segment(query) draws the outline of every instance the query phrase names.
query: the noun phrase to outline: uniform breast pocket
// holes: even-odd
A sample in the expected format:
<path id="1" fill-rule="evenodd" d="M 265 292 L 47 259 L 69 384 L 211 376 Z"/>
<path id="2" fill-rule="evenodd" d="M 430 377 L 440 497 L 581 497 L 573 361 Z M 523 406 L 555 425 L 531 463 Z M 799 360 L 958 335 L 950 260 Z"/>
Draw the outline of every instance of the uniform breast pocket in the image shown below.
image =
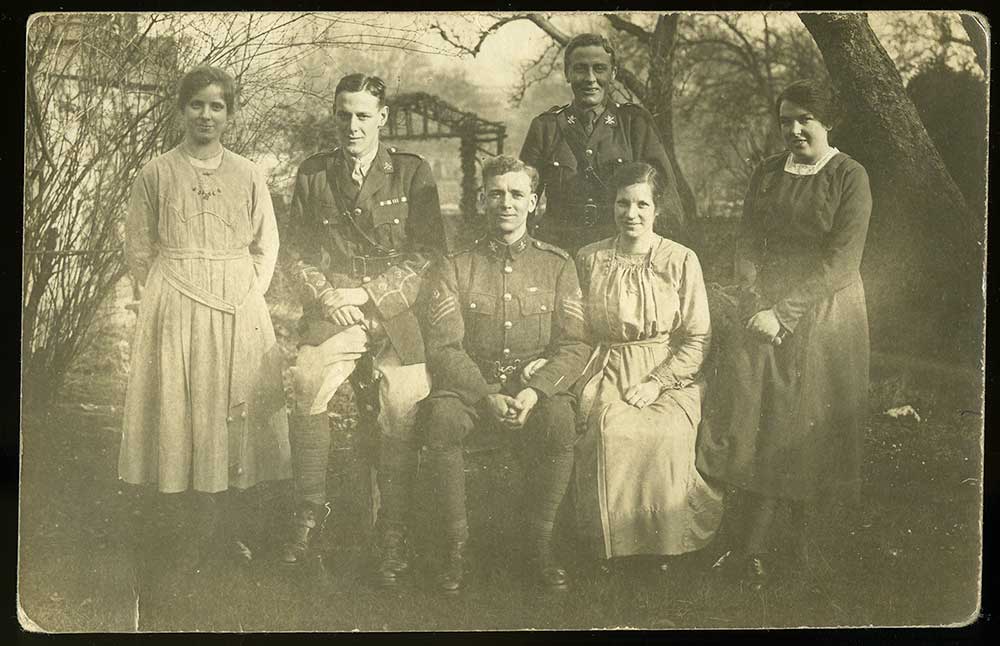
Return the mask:
<path id="1" fill-rule="evenodd" d="M 542 168 L 538 169 L 543 176 L 546 186 L 558 192 L 566 190 L 572 178 L 577 174 L 578 166 L 577 160 L 570 149 L 557 149 L 554 155 L 547 161 L 542 163 Z"/>
<path id="2" fill-rule="evenodd" d="M 390 244 L 391 248 L 399 249 L 405 240 L 405 229 L 409 207 L 406 196 L 377 201 L 372 216 L 374 225 L 379 236 Z"/>
<path id="3" fill-rule="evenodd" d="M 537 291 L 529 291 L 519 296 L 522 320 L 520 326 L 523 336 L 520 341 L 530 348 L 539 350 L 547 346 L 551 338 L 552 316 L 555 305 L 555 291 L 538 289 Z"/>
<path id="4" fill-rule="evenodd" d="M 324 230 L 339 230 L 347 224 L 346 220 L 340 212 L 336 203 L 331 198 L 321 198 L 313 200 L 310 204 L 311 214 L 306 214 L 311 223 L 317 226 L 322 226 Z"/>
<path id="5" fill-rule="evenodd" d="M 472 348 L 481 348 L 485 350 L 497 347 L 500 342 L 501 324 L 498 320 L 497 305 L 497 297 L 488 294 L 476 292 L 470 292 L 465 295 L 462 304 L 463 314 L 466 330 L 466 344 Z"/>

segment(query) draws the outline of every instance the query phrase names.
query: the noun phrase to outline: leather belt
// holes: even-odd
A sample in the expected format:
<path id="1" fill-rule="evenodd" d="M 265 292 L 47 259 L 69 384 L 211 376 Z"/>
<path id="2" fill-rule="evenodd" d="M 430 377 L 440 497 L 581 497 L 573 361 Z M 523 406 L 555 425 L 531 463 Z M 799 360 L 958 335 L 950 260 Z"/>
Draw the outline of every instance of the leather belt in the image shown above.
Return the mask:
<path id="1" fill-rule="evenodd" d="M 351 263 L 350 272 L 353 278 L 360 278 L 371 277 L 379 275 L 402 262 L 403 258 L 402 254 L 397 253 L 385 256 L 351 256 Z"/>
<path id="2" fill-rule="evenodd" d="M 519 376 L 519 371 L 522 367 L 538 357 L 496 360 L 489 360 L 473 358 L 488 383 L 505 383 L 514 378 Z"/>

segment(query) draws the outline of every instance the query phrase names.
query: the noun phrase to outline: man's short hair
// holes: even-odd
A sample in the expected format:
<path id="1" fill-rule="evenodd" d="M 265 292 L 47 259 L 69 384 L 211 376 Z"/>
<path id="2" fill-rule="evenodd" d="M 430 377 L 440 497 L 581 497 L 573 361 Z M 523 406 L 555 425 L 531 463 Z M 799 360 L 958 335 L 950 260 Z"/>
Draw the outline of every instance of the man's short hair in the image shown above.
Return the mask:
<path id="1" fill-rule="evenodd" d="M 519 172 L 525 173 L 529 178 L 532 191 L 536 193 L 539 181 L 539 175 L 537 170 L 533 167 L 514 157 L 506 155 L 499 155 L 483 162 L 482 173 L 483 183 L 484 187 L 488 177 L 494 177 L 503 175 L 508 173 Z"/>
<path id="2" fill-rule="evenodd" d="M 571 53 L 577 48 L 591 46 L 597 46 L 601 47 L 610 55 L 612 68 L 616 68 L 616 56 L 614 48 L 608 39 L 602 35 L 594 33 L 583 33 L 575 36 L 568 42 L 564 49 L 564 70 L 568 72 Z"/>
<path id="3" fill-rule="evenodd" d="M 341 78 L 336 87 L 334 95 L 338 95 L 343 92 L 367 92 L 374 96 L 378 101 L 379 109 L 386 104 L 386 88 L 385 82 L 377 76 L 362 74 L 364 73 L 352 73 Z"/>

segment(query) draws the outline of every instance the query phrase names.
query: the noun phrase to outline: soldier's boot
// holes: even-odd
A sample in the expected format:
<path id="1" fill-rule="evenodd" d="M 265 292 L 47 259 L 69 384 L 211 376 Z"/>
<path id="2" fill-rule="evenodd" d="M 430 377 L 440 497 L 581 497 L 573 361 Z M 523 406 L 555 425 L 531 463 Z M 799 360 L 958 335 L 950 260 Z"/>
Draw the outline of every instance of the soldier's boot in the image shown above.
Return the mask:
<path id="1" fill-rule="evenodd" d="M 312 555 L 324 525 L 331 513 L 329 503 L 320 505 L 315 503 L 303 502 L 298 510 L 294 514 L 288 539 L 282 546 L 280 553 L 280 559 L 284 564 L 295 565 L 303 562 Z"/>
<path id="2" fill-rule="evenodd" d="M 465 541 L 450 541 L 447 548 L 443 564 L 437 579 L 437 587 L 443 594 L 458 594 L 461 590 L 465 573 L 465 561 L 464 557 Z"/>
<path id="3" fill-rule="evenodd" d="M 402 528 L 388 528 L 383 532 L 378 545 L 377 554 L 377 563 L 375 569 L 375 583 L 382 587 L 394 587 L 398 585 L 401 578 L 409 571 L 408 549 L 405 534 Z"/>
<path id="4" fill-rule="evenodd" d="M 533 579 L 544 589 L 550 591 L 559 591 L 568 590 L 570 583 L 570 578 L 566 570 L 554 555 L 550 547 L 546 544 L 535 549 L 529 560 Z"/>

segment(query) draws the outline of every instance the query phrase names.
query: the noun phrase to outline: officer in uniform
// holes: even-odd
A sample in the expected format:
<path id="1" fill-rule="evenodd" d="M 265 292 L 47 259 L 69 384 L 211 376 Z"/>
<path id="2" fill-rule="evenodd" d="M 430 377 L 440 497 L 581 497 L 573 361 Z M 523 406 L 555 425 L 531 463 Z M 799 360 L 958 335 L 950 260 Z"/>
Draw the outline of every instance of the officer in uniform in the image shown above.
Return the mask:
<path id="1" fill-rule="evenodd" d="M 450 255 L 433 271 L 423 324 L 428 363 L 434 390 L 421 406 L 421 427 L 426 435 L 426 465 L 441 500 L 435 501 L 442 514 L 445 558 L 437 583 L 443 593 L 459 592 L 464 574 L 464 546 L 468 536 L 462 442 L 478 421 L 512 434 L 525 463 L 528 556 L 538 583 L 550 588 L 566 588 L 569 579 L 550 550 L 556 512 L 567 491 L 572 470 L 575 435 L 575 397 L 568 391 L 582 372 L 589 355 L 581 293 L 573 260 L 563 250 L 528 236 L 526 218 L 536 204 L 537 171 L 512 157 L 502 156 L 483 163 L 483 202 L 492 233 L 464 251 Z"/>
<path id="2" fill-rule="evenodd" d="M 384 82 L 377 77 L 354 74 L 341 78 L 335 93 L 335 119 L 343 147 L 308 158 L 298 169 L 290 218 L 291 272 L 300 287 L 304 313 L 300 323 L 301 339 L 294 367 L 290 369 L 294 391 L 294 407 L 289 424 L 297 502 L 291 533 L 280 558 L 290 565 L 304 560 L 330 512 L 325 481 L 331 437 L 326 413 L 328 402 L 342 383 L 350 377 L 363 421 L 376 424 L 379 430 L 377 469 L 380 500 L 375 574 L 377 582 L 391 587 L 408 567 L 404 524 L 417 449 L 412 434 L 418 402 L 430 392 L 419 325 L 413 308 L 433 255 L 445 239 L 437 189 L 428 163 L 418 156 L 400 152 L 379 143 L 379 130 L 387 120 Z"/>
<path id="3" fill-rule="evenodd" d="M 609 194 L 610 179 L 619 167 L 631 161 L 643 161 L 655 167 L 666 183 L 658 233 L 675 240 L 682 235 L 683 213 L 671 166 L 649 112 L 637 104 L 612 102 L 608 95 L 616 73 L 615 52 L 608 40 L 599 34 L 584 33 L 571 38 L 564 51 L 564 72 L 575 96 L 572 104 L 554 107 L 532 120 L 520 156 L 524 162 L 537 168 L 541 176 L 540 194 L 545 193 L 546 209 L 536 232 L 537 238 L 557 244 L 573 254 L 585 245 L 615 235 L 612 203 L 614 196 Z"/>

